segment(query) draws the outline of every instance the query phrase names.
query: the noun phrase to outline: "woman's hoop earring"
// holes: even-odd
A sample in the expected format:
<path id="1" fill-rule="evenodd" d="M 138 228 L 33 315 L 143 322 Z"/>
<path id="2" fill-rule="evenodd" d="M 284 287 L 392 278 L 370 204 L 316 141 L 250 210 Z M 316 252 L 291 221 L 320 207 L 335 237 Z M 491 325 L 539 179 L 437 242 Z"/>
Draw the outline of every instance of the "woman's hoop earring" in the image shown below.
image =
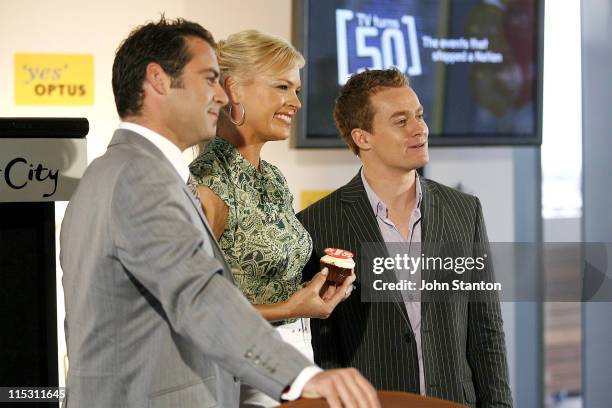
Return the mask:
<path id="1" fill-rule="evenodd" d="M 246 112 L 244 107 L 242 103 L 238 102 L 237 104 L 241 107 L 242 111 L 242 115 L 238 121 L 234 121 L 232 114 L 232 111 L 233 103 L 229 103 L 229 110 L 228 115 L 229 113 L 229 119 L 233 124 L 237 126 L 241 126 L 245 121 L 246 116 Z"/>

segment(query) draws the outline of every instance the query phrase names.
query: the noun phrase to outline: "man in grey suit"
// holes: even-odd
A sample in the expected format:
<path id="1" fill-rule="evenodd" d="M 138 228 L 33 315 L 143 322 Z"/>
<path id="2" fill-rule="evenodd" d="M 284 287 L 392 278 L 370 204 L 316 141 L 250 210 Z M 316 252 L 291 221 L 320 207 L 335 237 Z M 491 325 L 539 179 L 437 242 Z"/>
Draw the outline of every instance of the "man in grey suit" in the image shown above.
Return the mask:
<path id="1" fill-rule="evenodd" d="M 352 76 L 341 90 L 336 102 L 334 117 L 342 137 L 364 166 L 350 182 L 300 213 L 298 217 L 313 238 L 313 254 L 303 278 L 308 279 L 318 270 L 318 261 L 327 246 L 353 251 L 359 260 L 366 253 L 375 253 L 387 257 L 399 247 L 407 249 L 405 253 L 429 256 L 445 256 L 443 244 L 460 247 L 462 256 L 489 247 L 480 204 L 477 198 L 418 176 L 416 170 L 428 162 L 428 129 L 419 99 L 401 72 L 393 69 L 368 71 Z M 503 327 L 497 293 L 451 297 L 441 292 L 444 302 L 433 291 L 390 293 L 372 297 L 373 269 L 357 261 L 355 291 L 347 301 L 337 307 L 328 320 L 312 320 L 312 341 L 316 362 L 325 368 L 355 366 L 378 388 L 414 392 L 456 401 L 474 407 L 512 407 L 512 401 L 509 387 Z M 383 277 L 395 284 L 407 276 L 397 269 Z M 421 278 L 431 282 L 442 275 L 423 269 Z M 486 281 L 493 281 L 493 269 L 486 267 L 481 277 Z M 361 297 L 385 301 L 361 302 Z M 466 272 L 466 280 L 477 276 Z"/>
<path id="2" fill-rule="evenodd" d="M 239 378 L 277 398 L 295 399 L 300 396 L 323 396 L 334 406 L 379 406 L 372 386 L 355 370 L 321 371 L 278 336 L 232 284 L 231 276 L 200 207 L 187 186 L 189 172 L 180 152 L 215 135 L 217 117 L 228 99 L 219 84 L 219 72 L 212 35 L 198 24 L 182 20 L 170 21 L 162 20 L 136 28 L 118 49 L 113 67 L 113 89 L 118 112 L 122 120 L 105 154 L 91 163 L 69 204 L 61 229 L 61 259 L 66 310 L 66 335 L 69 363 L 65 407 L 238 407 Z"/>

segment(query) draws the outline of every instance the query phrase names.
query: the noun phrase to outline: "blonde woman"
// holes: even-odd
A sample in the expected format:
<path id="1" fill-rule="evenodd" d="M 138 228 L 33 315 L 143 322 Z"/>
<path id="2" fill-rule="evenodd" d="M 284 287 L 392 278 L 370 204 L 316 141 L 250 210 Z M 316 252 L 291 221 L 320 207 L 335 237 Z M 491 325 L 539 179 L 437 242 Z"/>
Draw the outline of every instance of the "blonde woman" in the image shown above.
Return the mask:
<path id="1" fill-rule="evenodd" d="M 235 33 L 219 43 L 217 52 L 221 74 L 221 81 L 230 101 L 219 117 L 217 136 L 191 165 L 190 169 L 197 181 L 202 206 L 230 266 L 237 285 L 262 316 L 276 326 L 281 336 L 308 357 L 313 360 L 308 318 L 326 318 L 340 301 L 351 293 L 353 276 L 337 289 L 325 287 L 326 270 L 320 271 L 309 284 L 303 287 L 301 273 L 311 254 L 312 240 L 295 216 L 292 206 L 293 199 L 284 177 L 278 168 L 259 157 L 265 142 L 285 140 L 289 137 L 294 118 L 301 105 L 298 95 L 300 90 L 300 69 L 305 64 L 302 55 L 291 45 L 282 39 L 253 30 Z M 262 407 L 277 406 L 278 402 L 253 389 L 243 387 L 241 399 L 243 407 Z"/>

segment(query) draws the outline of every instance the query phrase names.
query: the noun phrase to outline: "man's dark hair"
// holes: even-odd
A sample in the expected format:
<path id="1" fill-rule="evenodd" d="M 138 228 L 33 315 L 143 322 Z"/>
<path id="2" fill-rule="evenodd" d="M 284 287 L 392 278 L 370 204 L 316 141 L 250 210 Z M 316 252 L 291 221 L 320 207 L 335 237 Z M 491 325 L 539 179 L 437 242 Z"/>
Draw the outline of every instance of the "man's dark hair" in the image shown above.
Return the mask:
<path id="1" fill-rule="evenodd" d="M 333 115 L 337 127 L 343 140 L 355 155 L 359 155 L 359 148 L 353 140 L 351 134 L 352 130 L 356 128 L 371 132 L 375 110 L 371 103 L 370 97 L 386 88 L 396 88 L 409 86 L 409 81 L 407 77 L 396 68 L 381 70 L 369 70 L 353 75 L 341 89 L 335 103 L 335 107 Z"/>
<path id="2" fill-rule="evenodd" d="M 162 15 L 158 22 L 151 22 L 134 29 L 118 48 L 113 65 L 112 83 L 116 106 L 120 118 L 130 115 L 138 115 L 142 109 L 143 91 L 143 84 L 147 65 L 152 62 L 159 64 L 162 68 L 172 79 L 171 87 L 183 87 L 180 77 L 185 66 L 191 59 L 186 40 L 188 36 L 202 39 L 216 49 L 216 44 L 211 33 L 200 25 L 180 18 L 175 20 L 168 20 Z"/>

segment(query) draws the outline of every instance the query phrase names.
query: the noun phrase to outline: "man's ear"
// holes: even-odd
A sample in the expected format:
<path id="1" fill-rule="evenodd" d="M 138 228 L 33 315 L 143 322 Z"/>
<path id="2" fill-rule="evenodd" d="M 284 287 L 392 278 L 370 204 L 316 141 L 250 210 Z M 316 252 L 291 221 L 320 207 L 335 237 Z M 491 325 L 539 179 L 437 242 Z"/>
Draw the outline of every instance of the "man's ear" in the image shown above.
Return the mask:
<path id="1" fill-rule="evenodd" d="M 243 92 L 236 78 L 231 76 L 227 76 L 224 80 L 223 86 L 229 98 L 229 102 L 234 104 L 239 103 L 242 101 Z"/>
<path id="2" fill-rule="evenodd" d="M 369 138 L 373 136 L 368 132 L 360 128 L 356 128 L 351 131 L 351 136 L 354 142 L 360 150 L 364 150 L 366 151 L 371 149 L 371 146 L 369 142 Z"/>
<path id="3" fill-rule="evenodd" d="M 170 87 L 171 81 L 170 77 L 163 69 L 158 63 L 152 62 L 147 65 L 145 75 L 145 85 L 151 88 L 151 91 L 161 95 L 166 95 Z"/>

